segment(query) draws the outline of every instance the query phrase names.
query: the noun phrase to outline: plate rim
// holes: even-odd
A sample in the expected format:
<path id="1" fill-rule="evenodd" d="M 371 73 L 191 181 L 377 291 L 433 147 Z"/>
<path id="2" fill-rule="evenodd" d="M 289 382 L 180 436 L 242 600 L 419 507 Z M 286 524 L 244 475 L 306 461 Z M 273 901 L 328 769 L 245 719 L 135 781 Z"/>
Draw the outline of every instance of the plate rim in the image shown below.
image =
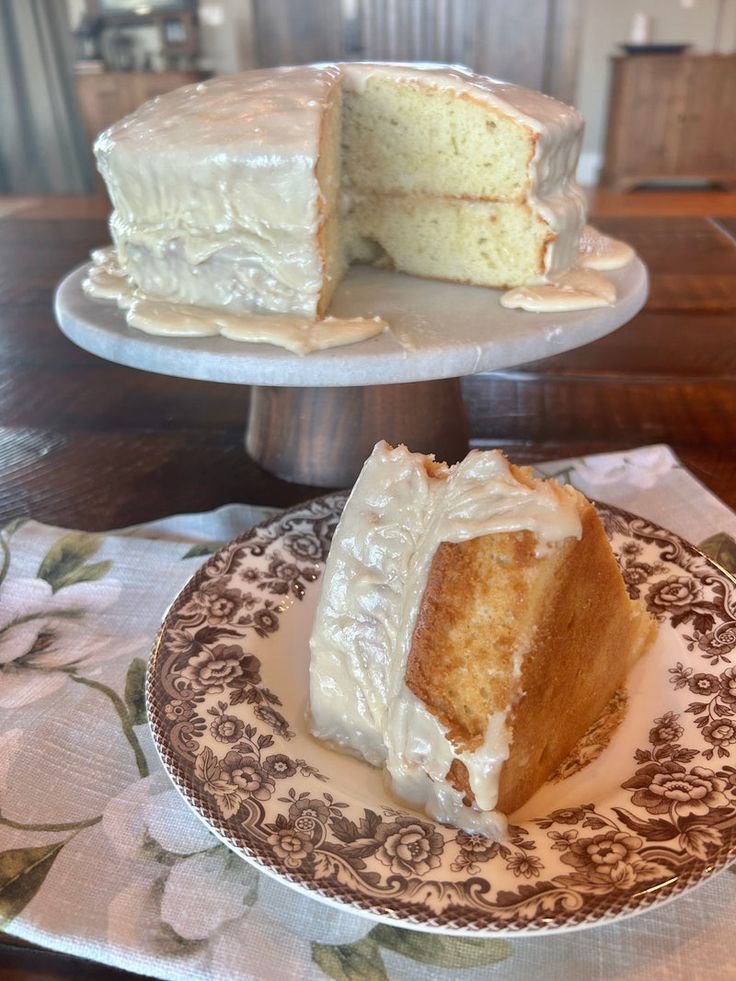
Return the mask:
<path id="1" fill-rule="evenodd" d="M 348 492 L 336 491 L 308 499 L 265 519 L 223 545 L 205 560 L 179 591 L 165 612 L 147 664 L 145 689 L 147 718 L 156 751 L 170 779 L 191 810 L 220 841 L 259 870 L 304 895 L 335 908 L 362 916 L 372 921 L 430 933 L 479 938 L 548 936 L 611 924 L 660 907 L 705 884 L 722 872 L 736 859 L 736 824 L 732 830 L 732 841 L 727 841 L 703 861 L 691 855 L 686 867 L 672 879 L 662 883 L 655 891 L 647 890 L 637 894 L 637 906 L 620 910 L 606 908 L 578 919 L 574 910 L 571 921 L 552 925 L 537 922 L 538 918 L 520 925 L 512 925 L 494 920 L 492 909 L 476 911 L 477 923 L 463 927 L 437 921 L 437 914 L 418 916 L 386 907 L 379 913 L 372 909 L 370 899 L 356 894 L 352 899 L 336 898 L 310 876 L 294 874 L 273 858 L 266 858 L 255 849 L 234 840 L 226 823 L 192 788 L 188 777 L 177 755 L 168 744 L 159 711 L 155 703 L 157 672 L 164 636 L 178 608 L 205 577 L 205 571 L 218 557 L 284 520 L 302 513 L 311 506 L 345 498 Z M 727 579 L 730 588 L 736 593 L 736 579 L 692 543 L 654 521 L 620 507 L 596 500 L 595 507 L 628 520 L 644 520 L 654 529 L 662 531 Z"/>

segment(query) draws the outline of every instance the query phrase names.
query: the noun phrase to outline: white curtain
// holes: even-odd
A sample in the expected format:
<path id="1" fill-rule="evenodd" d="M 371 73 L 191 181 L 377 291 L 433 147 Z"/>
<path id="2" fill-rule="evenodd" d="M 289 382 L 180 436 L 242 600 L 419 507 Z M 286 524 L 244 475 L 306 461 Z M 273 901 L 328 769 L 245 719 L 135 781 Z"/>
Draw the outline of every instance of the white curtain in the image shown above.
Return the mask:
<path id="1" fill-rule="evenodd" d="M 40 193 L 82 193 L 93 189 L 92 167 L 87 152 L 74 88 L 72 41 L 68 19 L 66 0 L 0 0 L 0 192 L 19 194 Z"/>

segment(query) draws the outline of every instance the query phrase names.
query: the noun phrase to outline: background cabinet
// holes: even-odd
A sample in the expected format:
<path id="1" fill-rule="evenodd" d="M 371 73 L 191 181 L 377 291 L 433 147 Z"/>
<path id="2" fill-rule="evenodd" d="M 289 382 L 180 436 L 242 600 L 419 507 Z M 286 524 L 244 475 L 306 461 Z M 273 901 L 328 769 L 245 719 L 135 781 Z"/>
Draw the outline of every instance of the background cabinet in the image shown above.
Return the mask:
<path id="1" fill-rule="evenodd" d="M 614 58 L 609 110 L 608 135 L 602 184 L 620 190 L 627 190 L 647 180 L 671 177 L 703 178 L 736 186 L 736 55 L 673 55 L 655 54 Z"/>

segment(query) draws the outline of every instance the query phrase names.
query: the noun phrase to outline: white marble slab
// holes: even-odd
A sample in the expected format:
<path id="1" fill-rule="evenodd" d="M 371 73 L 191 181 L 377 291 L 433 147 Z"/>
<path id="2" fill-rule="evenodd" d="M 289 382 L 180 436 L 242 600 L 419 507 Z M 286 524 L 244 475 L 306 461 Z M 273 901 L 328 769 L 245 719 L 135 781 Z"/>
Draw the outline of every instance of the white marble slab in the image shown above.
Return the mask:
<path id="1" fill-rule="evenodd" d="M 618 299 L 615 306 L 571 313 L 536 314 L 500 307 L 500 291 L 420 279 L 393 272 L 356 265 L 340 286 L 329 311 L 332 315 L 348 317 L 379 315 L 393 326 L 391 331 L 358 344 L 312 353 L 302 357 L 271 345 L 234 342 L 221 337 L 188 339 L 153 337 L 126 325 L 123 312 L 110 302 L 89 298 L 80 289 L 87 265 L 74 270 L 59 285 L 55 299 L 55 315 L 64 334 L 85 350 L 110 361 L 162 374 L 220 382 L 274 386 L 317 387 L 401 383 L 453 377 L 513 366 L 576 348 L 608 334 L 632 318 L 644 305 L 648 290 L 647 267 L 638 259 L 623 269 L 608 274 L 617 286 Z"/>

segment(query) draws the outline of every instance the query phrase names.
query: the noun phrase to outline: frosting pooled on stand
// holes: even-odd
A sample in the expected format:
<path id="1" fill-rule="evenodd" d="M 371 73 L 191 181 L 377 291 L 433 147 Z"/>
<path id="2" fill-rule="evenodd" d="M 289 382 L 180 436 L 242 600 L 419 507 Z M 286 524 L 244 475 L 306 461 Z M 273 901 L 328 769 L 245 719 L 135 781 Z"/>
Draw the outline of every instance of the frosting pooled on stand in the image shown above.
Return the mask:
<path id="1" fill-rule="evenodd" d="M 619 269 L 634 260 L 635 253 L 632 247 L 626 243 L 605 235 L 590 225 L 586 225 L 580 237 L 579 244 L 578 266 L 601 271 Z"/>
<path id="2" fill-rule="evenodd" d="M 388 324 L 378 317 L 346 319 L 328 317 L 321 320 L 265 314 L 238 316 L 217 310 L 175 303 L 146 296 L 137 289 L 117 263 L 114 249 L 98 249 L 93 254 L 93 264 L 83 282 L 83 289 L 86 294 L 101 299 L 113 300 L 125 311 L 127 324 L 152 335 L 179 337 L 204 337 L 221 335 L 231 340 L 275 344 L 301 356 L 313 351 L 360 342 L 388 330 Z"/>
<path id="3" fill-rule="evenodd" d="M 519 287 L 505 293 L 501 299 L 502 306 L 511 309 L 523 309 L 530 312 L 542 313 L 565 312 L 603 307 L 615 303 L 616 293 L 615 287 L 608 278 L 596 270 L 574 267 L 545 283 Z"/>
<path id="4" fill-rule="evenodd" d="M 591 309 L 613 305 L 617 299 L 615 285 L 602 272 L 622 268 L 635 259 L 635 252 L 628 244 L 604 235 L 590 225 L 586 225 L 580 238 L 577 264 L 570 269 L 542 283 L 519 287 L 505 292 L 500 301 L 504 307 L 538 313 L 568 312 Z"/>

